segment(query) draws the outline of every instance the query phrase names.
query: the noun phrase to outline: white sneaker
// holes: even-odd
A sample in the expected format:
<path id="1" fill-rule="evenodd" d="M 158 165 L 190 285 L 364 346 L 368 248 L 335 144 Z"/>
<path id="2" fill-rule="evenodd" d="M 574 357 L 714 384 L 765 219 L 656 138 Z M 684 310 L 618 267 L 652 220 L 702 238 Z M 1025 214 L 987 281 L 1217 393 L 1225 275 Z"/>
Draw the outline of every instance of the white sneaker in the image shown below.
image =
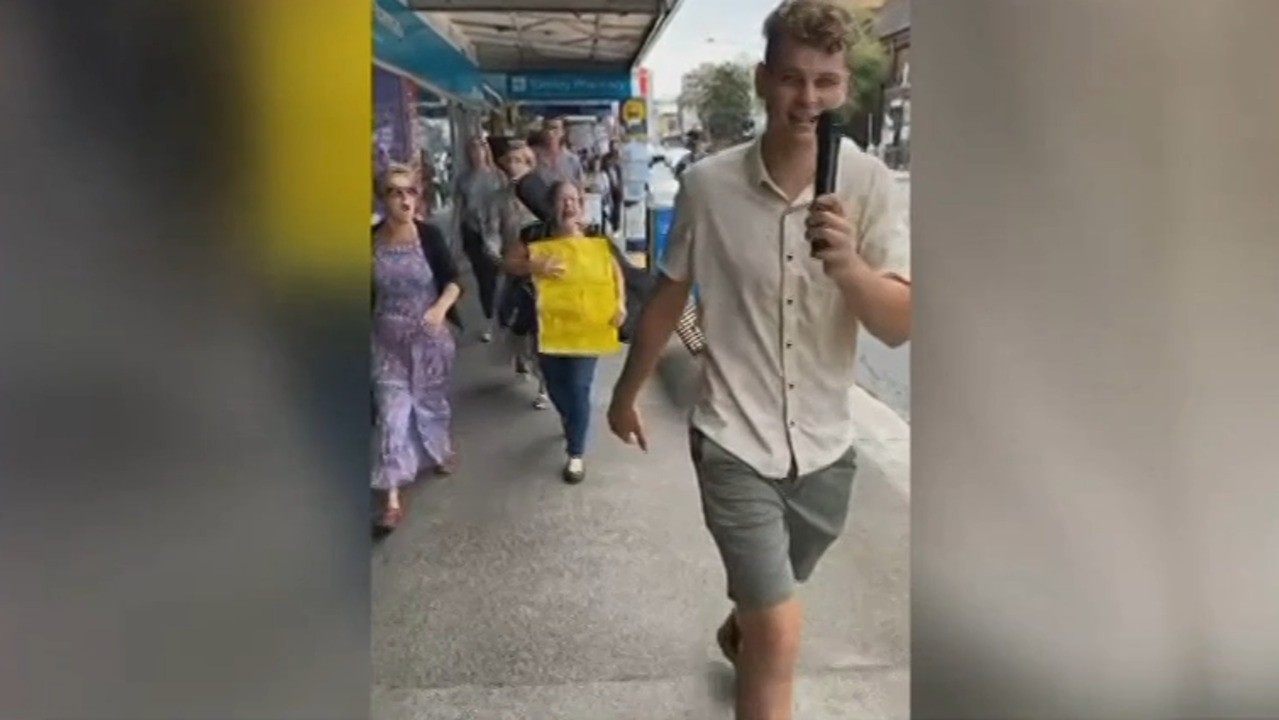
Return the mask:
<path id="1" fill-rule="evenodd" d="M 533 402 L 533 408 L 537 410 L 543 410 L 549 407 L 550 403 L 549 397 L 545 392 L 539 393 Z"/>
<path id="2" fill-rule="evenodd" d="M 486 331 L 481 334 L 480 339 L 481 343 L 491 343 L 493 339 L 493 335 L 490 331 Z"/>
<path id="3" fill-rule="evenodd" d="M 563 471 L 563 478 L 566 483 L 571 484 L 577 484 L 583 481 L 585 477 L 585 471 L 583 459 L 579 457 L 569 457 L 567 462 Z"/>

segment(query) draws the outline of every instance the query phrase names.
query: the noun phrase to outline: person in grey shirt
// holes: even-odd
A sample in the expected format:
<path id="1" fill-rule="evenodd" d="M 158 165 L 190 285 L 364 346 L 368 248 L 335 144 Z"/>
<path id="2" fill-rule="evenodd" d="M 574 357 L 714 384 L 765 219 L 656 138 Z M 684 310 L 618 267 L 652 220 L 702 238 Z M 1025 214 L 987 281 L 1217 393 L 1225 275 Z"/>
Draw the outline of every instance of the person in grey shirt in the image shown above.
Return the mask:
<path id="1" fill-rule="evenodd" d="M 544 178 L 549 185 L 559 181 L 571 182 L 581 191 L 585 189 L 585 176 L 581 160 L 566 146 L 564 122 L 562 118 L 550 118 L 544 123 L 538 139 L 536 172 Z"/>
<path id="2" fill-rule="evenodd" d="M 546 384 L 538 363 L 535 334 L 531 327 L 521 328 L 521 317 L 535 310 L 533 305 L 521 306 L 532 299 L 528 279 L 503 273 L 498 298 L 499 323 L 508 330 L 508 346 L 512 353 L 517 374 L 521 376 L 533 375 L 539 386 L 532 406 L 539 411 L 551 406 Z M 507 145 L 498 161 L 498 165 L 506 176 L 508 181 L 503 192 L 504 201 L 500 215 L 500 232 L 504 254 L 507 247 L 545 234 L 544 222 L 519 199 L 516 190 L 519 181 L 534 172 L 536 161 L 534 149 L 515 139 Z"/>
<path id="3" fill-rule="evenodd" d="M 506 202 L 506 178 L 493 161 L 488 141 L 481 135 L 476 135 L 467 144 L 468 162 L 455 184 L 455 214 L 464 252 L 475 276 L 484 318 L 488 323 L 480 336 L 483 342 L 491 341 L 500 271 L 500 259 L 502 244 L 500 233 L 501 212 Z"/>

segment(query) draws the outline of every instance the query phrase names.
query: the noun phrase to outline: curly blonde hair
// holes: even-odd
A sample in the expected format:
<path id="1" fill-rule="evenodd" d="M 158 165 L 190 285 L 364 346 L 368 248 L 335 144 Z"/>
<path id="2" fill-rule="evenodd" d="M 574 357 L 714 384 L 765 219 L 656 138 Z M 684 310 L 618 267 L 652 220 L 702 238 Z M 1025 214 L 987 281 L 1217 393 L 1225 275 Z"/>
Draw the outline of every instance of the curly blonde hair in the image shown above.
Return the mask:
<path id="1" fill-rule="evenodd" d="M 417 184 L 420 180 L 418 171 L 410 165 L 398 163 L 392 163 L 376 178 L 375 191 L 379 198 L 384 197 L 389 193 L 391 181 L 396 178 L 407 178 L 411 184 Z"/>
<path id="2" fill-rule="evenodd" d="M 849 46 L 854 25 L 852 13 L 834 0 L 785 0 L 767 16 L 762 27 L 765 41 L 764 61 L 766 65 L 775 65 L 778 48 L 784 39 L 802 46 L 817 49 L 828 54 L 841 53 Z"/>

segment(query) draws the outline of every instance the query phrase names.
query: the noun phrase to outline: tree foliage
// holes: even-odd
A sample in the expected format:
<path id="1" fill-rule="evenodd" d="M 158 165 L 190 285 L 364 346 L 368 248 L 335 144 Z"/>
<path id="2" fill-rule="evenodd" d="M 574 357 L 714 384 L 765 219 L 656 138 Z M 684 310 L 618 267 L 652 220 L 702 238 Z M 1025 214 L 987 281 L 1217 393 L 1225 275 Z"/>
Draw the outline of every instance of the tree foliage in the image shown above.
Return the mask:
<path id="1" fill-rule="evenodd" d="M 878 128 L 880 123 L 882 90 L 890 70 L 890 59 L 887 48 L 879 39 L 875 27 L 876 16 L 874 11 L 863 7 L 850 7 L 853 19 L 846 57 L 850 72 L 850 83 L 847 104 L 841 109 L 840 113 L 846 132 L 864 147 L 874 138 L 869 137 L 868 119 L 872 119 Z"/>
<path id="2" fill-rule="evenodd" d="M 739 62 L 724 62 L 720 63 L 704 63 L 683 76 L 681 82 L 680 105 L 694 110 L 702 128 L 713 140 L 731 140 L 739 137 L 752 118 L 755 103 L 752 70 L 749 65 Z"/>
<path id="3" fill-rule="evenodd" d="M 690 108 L 697 112 L 702 104 L 705 93 L 707 81 L 714 66 L 714 63 L 703 63 L 681 76 L 681 88 L 678 101 L 682 107 Z"/>
<path id="4" fill-rule="evenodd" d="M 877 37 L 874 12 L 862 7 L 853 8 L 854 21 L 846 55 L 850 71 L 850 81 L 848 111 L 870 110 L 878 104 L 882 85 L 888 78 L 890 60 L 887 48 Z"/>

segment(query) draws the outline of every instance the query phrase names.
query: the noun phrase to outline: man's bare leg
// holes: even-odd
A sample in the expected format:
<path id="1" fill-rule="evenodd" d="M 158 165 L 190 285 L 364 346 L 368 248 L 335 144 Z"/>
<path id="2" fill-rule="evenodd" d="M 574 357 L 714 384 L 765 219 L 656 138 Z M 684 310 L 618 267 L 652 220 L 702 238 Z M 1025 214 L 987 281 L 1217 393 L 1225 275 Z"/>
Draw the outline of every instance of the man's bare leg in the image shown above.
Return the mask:
<path id="1" fill-rule="evenodd" d="M 793 720 L 794 679 L 799 650 L 802 625 L 802 608 L 797 598 L 792 598 L 764 610 L 738 610 L 734 613 L 741 636 L 736 662 L 737 675 L 736 720 Z"/>

